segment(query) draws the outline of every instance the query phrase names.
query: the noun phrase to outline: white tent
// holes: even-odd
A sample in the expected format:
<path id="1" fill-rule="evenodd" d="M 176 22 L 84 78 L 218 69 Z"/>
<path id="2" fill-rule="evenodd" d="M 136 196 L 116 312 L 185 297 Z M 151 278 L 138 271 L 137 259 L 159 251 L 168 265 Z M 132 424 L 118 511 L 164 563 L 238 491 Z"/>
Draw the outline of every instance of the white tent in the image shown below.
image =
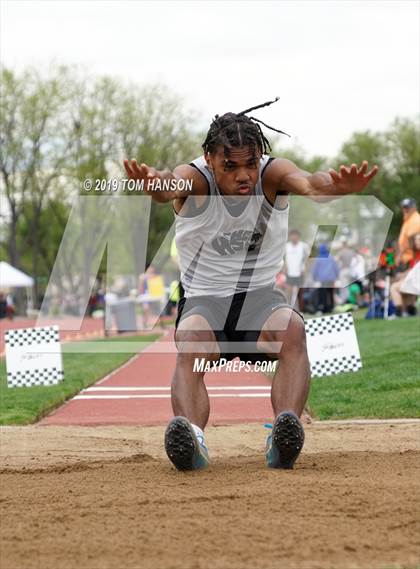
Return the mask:
<path id="1" fill-rule="evenodd" d="M 26 288 L 26 293 L 29 309 L 33 309 L 33 301 L 32 288 L 34 284 L 34 279 L 23 272 L 15 268 L 6 262 L 0 260 L 0 290 L 12 288 Z"/>
<path id="2" fill-rule="evenodd" d="M 15 268 L 6 262 L 2 261 L 0 263 L 0 289 L 12 288 L 19 287 L 23 287 L 27 288 L 32 287 L 34 283 L 34 279 L 21 271 Z"/>

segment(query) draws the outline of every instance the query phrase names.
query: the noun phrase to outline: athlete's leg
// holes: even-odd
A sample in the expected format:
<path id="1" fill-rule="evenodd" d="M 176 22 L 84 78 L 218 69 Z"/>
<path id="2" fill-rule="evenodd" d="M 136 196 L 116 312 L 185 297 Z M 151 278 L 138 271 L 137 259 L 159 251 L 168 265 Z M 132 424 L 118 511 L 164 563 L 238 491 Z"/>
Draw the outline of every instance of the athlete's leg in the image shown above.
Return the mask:
<path id="1" fill-rule="evenodd" d="M 174 414 L 185 417 L 192 423 L 203 429 L 207 423 L 210 409 L 207 391 L 204 381 L 204 371 L 194 371 L 194 360 L 216 361 L 220 356 L 218 344 L 214 333 L 206 319 L 200 315 L 195 314 L 182 319 L 176 332 L 175 338 L 178 350 L 176 366 L 172 382 L 171 392 L 172 406 Z"/>
<path id="2" fill-rule="evenodd" d="M 284 410 L 292 411 L 299 417 L 303 410 L 309 392 L 310 374 L 310 367 L 307 353 L 305 331 L 303 319 L 295 312 L 285 307 L 277 310 L 271 314 L 265 323 L 258 338 L 257 347 L 261 351 L 277 358 L 279 363 L 272 382 L 271 399 L 275 417 Z"/>

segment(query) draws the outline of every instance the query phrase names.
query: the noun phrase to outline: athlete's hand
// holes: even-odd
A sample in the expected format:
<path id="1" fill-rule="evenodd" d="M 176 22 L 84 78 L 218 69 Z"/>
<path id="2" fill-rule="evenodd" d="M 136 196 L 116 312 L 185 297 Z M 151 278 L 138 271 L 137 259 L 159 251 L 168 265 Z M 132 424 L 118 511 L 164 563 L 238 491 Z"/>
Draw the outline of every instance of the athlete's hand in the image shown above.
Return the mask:
<path id="1" fill-rule="evenodd" d="M 128 176 L 130 179 L 139 180 L 143 180 L 146 182 L 144 185 L 144 191 L 147 191 L 147 182 L 152 180 L 161 179 L 161 175 L 155 168 L 151 167 L 144 163 L 139 165 L 135 159 L 130 160 L 124 159 L 124 166 Z"/>
<path id="2" fill-rule="evenodd" d="M 368 161 L 363 161 L 361 166 L 358 168 L 356 164 L 352 164 L 352 166 L 348 167 L 341 165 L 338 172 L 330 168 L 329 173 L 333 181 L 338 194 L 347 194 L 358 193 L 364 190 L 365 188 L 378 171 L 378 166 L 375 165 L 368 173 Z"/>

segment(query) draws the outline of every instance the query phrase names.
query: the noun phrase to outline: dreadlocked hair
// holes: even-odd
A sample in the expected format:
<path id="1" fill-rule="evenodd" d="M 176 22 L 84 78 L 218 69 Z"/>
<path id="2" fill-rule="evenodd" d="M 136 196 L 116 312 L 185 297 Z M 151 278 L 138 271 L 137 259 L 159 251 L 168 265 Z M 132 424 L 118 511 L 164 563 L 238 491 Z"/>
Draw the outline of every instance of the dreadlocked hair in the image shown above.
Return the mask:
<path id="1" fill-rule="evenodd" d="M 258 150 L 262 154 L 266 154 L 271 151 L 271 147 L 261 128 L 260 124 L 273 131 L 290 136 L 284 132 L 268 125 L 262 121 L 254 117 L 245 116 L 250 112 L 257 109 L 268 106 L 278 101 L 280 97 L 276 97 L 275 100 L 266 102 L 237 113 L 228 112 L 221 116 L 216 115 L 211 124 L 205 140 L 202 146 L 204 152 L 213 153 L 218 146 L 223 146 L 225 155 L 228 155 L 229 151 L 232 147 L 249 146 L 254 150 Z"/>

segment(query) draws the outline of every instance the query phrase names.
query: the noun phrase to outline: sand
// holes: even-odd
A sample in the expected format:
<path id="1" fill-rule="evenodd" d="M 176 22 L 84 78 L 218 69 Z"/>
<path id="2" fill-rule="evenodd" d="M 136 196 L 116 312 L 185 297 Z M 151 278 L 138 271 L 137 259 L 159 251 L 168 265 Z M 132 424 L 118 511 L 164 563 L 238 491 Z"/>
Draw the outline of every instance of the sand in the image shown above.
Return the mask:
<path id="1" fill-rule="evenodd" d="M 5 427 L 1 429 L 0 517 L 1 569 L 132 569 L 207 569 L 414 568 L 420 566 L 419 512 L 420 421 L 352 424 L 314 423 L 306 427 L 306 441 L 303 453 L 293 471 L 270 470 L 265 467 L 264 446 L 268 431 L 258 424 L 212 427 L 206 432 L 213 464 L 207 471 L 182 473 L 175 470 L 163 454 L 163 427 Z"/>

